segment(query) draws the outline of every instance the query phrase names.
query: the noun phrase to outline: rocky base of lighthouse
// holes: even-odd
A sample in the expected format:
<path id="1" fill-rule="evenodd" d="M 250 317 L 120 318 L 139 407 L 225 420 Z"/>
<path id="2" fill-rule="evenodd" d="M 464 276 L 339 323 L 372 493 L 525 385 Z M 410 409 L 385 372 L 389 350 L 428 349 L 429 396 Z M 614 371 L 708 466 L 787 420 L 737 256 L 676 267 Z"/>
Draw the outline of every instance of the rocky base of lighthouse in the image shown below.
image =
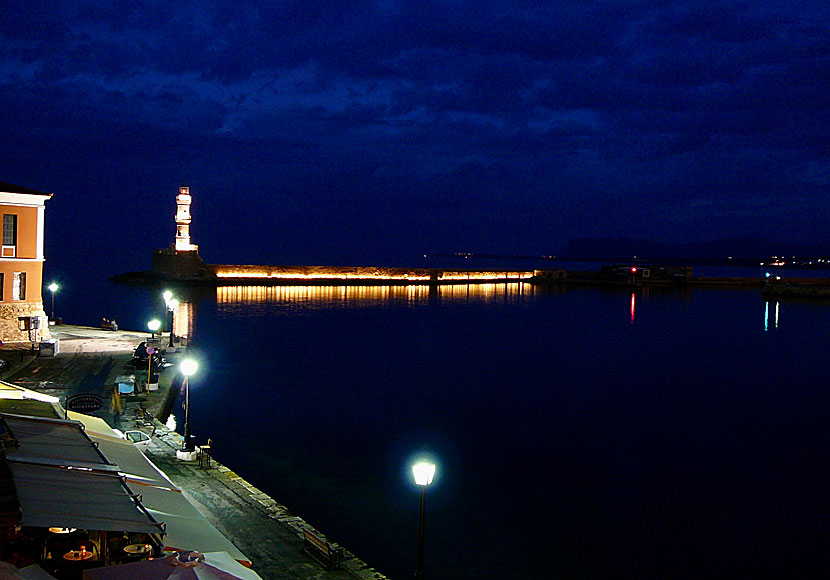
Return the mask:
<path id="1" fill-rule="evenodd" d="M 170 278 L 185 281 L 211 281 L 216 279 L 216 275 L 213 269 L 205 264 L 197 251 L 177 251 L 172 247 L 168 249 L 156 249 L 153 254 L 152 269 L 153 273 L 165 278 Z"/>

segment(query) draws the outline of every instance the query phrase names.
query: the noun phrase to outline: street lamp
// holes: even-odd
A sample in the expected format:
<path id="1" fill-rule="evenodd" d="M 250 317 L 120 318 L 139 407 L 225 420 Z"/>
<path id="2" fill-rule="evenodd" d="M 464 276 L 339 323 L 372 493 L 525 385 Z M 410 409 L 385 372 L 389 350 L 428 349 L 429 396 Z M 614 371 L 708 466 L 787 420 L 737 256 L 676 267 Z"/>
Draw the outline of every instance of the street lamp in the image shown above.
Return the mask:
<path id="1" fill-rule="evenodd" d="M 47 287 L 51 292 L 51 301 L 52 305 L 51 312 L 51 319 L 54 320 L 55 316 L 54 301 L 55 293 L 59 288 L 58 284 L 53 282 Z"/>
<path id="2" fill-rule="evenodd" d="M 189 389 L 189 376 L 195 373 L 197 366 L 196 360 L 188 359 L 184 359 L 180 366 L 181 371 L 184 376 L 183 385 L 185 389 L 185 414 L 184 437 L 182 445 L 182 450 L 188 452 L 192 452 L 195 448 L 191 439 L 189 419 L 190 404 Z"/>
<path id="3" fill-rule="evenodd" d="M 169 347 L 174 347 L 174 311 L 178 308 L 179 302 L 176 298 L 172 298 L 167 301 L 167 307 L 170 313 L 169 317 L 170 317 Z"/>
<path id="4" fill-rule="evenodd" d="M 155 332 L 159 330 L 161 324 L 159 320 L 155 319 L 148 322 L 148 328 L 151 332 L 151 341 L 155 341 Z"/>
<path id="5" fill-rule="evenodd" d="M 427 487 L 432 483 L 436 468 L 435 464 L 424 462 L 419 462 L 412 466 L 415 483 L 421 488 L 420 503 L 419 532 L 418 559 L 417 566 L 414 577 L 418 580 L 423 579 L 424 575 L 423 567 L 424 553 L 424 534 L 425 512 L 425 492 Z"/>

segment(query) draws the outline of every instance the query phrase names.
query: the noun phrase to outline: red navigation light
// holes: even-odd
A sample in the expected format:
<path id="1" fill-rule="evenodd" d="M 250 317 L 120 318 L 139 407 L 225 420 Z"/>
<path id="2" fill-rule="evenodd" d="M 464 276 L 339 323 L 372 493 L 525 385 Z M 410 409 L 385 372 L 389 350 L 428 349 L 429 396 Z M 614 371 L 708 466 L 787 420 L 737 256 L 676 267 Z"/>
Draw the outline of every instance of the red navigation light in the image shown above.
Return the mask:
<path id="1" fill-rule="evenodd" d="M 633 274 L 635 274 L 637 272 L 637 268 L 633 266 L 630 268 L 630 272 Z"/>

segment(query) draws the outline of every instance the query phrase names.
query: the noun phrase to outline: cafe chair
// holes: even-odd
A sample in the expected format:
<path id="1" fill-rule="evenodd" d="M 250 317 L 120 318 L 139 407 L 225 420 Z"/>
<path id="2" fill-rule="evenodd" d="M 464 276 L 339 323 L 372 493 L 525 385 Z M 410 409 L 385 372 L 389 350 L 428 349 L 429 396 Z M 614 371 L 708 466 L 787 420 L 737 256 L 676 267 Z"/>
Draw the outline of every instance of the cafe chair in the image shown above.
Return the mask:
<path id="1" fill-rule="evenodd" d="M 126 559 L 126 553 L 122 550 L 128 544 L 128 540 L 120 535 L 107 539 L 107 552 L 106 556 L 108 564 L 116 564 L 120 563 Z"/>

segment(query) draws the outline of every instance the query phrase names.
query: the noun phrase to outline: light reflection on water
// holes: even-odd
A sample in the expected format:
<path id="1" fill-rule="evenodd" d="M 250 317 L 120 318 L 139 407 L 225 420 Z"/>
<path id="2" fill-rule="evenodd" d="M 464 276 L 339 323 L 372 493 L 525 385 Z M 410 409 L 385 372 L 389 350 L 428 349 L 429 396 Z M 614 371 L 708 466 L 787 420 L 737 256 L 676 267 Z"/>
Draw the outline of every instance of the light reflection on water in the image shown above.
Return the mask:
<path id="1" fill-rule="evenodd" d="M 765 332 L 769 330 L 770 326 L 770 302 L 765 300 L 764 327 Z M 779 314 L 780 302 L 774 302 L 773 311 L 773 328 L 777 330 L 779 323 Z"/>

